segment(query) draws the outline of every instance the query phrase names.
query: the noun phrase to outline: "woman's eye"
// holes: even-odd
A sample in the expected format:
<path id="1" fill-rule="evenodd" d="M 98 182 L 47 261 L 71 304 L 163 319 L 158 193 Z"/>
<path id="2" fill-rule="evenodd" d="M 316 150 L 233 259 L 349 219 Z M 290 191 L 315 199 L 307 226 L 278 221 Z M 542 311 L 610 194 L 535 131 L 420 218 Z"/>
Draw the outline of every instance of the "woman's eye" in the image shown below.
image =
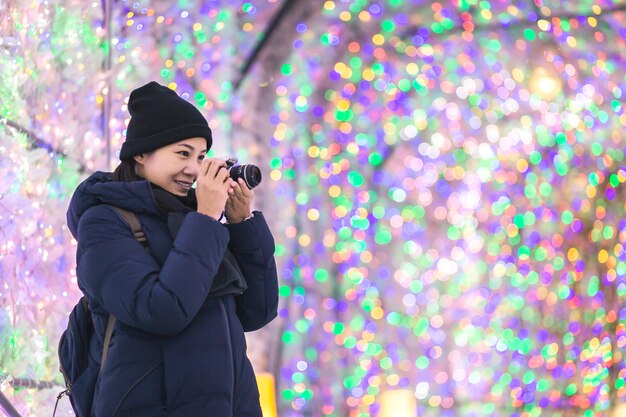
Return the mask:
<path id="1" fill-rule="evenodd" d="M 206 158 L 204 157 L 206 156 L 202 155 L 197 158 L 201 161 L 202 161 Z"/>
<path id="2" fill-rule="evenodd" d="M 189 152 L 185 151 L 179 151 L 181 152 L 177 152 L 182 156 L 187 157 L 189 156 Z"/>

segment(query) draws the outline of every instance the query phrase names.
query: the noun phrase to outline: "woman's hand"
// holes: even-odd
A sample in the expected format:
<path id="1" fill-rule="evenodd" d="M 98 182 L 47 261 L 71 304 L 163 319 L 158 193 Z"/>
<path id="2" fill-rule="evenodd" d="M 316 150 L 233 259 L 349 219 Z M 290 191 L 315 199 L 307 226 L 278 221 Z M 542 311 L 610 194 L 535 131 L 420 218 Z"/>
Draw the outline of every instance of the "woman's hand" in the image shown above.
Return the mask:
<path id="1" fill-rule="evenodd" d="M 196 188 L 196 196 L 198 204 L 198 212 L 209 216 L 217 220 L 220 218 L 225 207 L 226 203 L 229 199 L 229 195 L 235 193 L 235 188 L 238 184 L 231 179 L 224 160 L 205 158 L 200 167 Z"/>
<path id="2" fill-rule="evenodd" d="M 225 207 L 225 214 L 229 223 L 238 223 L 248 218 L 251 214 L 251 204 L 254 197 L 253 191 L 248 188 L 243 179 L 239 178 L 237 183 L 235 183 L 234 192 L 229 195 Z"/>

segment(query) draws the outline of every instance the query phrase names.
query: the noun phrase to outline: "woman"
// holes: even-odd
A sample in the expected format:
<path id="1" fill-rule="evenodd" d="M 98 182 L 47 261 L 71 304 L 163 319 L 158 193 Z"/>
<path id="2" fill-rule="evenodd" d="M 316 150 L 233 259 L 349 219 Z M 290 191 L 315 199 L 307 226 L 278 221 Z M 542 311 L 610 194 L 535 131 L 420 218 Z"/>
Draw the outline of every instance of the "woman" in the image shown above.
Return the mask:
<path id="1" fill-rule="evenodd" d="M 236 417 L 261 416 L 256 380 L 247 356 L 244 332 L 262 328 L 276 316 L 278 297 L 273 238 L 261 212 L 250 212 L 254 193 L 241 181 L 230 180 L 224 161 L 203 158 L 212 143 L 211 130 L 200 112 L 170 89 L 152 82 L 132 91 L 128 106 L 131 117 L 120 155 L 122 161 L 114 173 L 96 172 L 79 186 L 72 198 L 68 212 L 68 225 L 77 242 L 77 273 L 79 286 L 88 299 L 96 331 L 89 350 L 93 366 L 99 366 L 107 320 L 110 313 L 117 318 L 107 357 L 97 383 L 93 406 L 94 417 L 135 416 Z M 148 242 L 148 251 L 136 240 L 128 224 L 112 205 L 137 213 Z M 219 221 L 224 213 L 226 222 Z"/>

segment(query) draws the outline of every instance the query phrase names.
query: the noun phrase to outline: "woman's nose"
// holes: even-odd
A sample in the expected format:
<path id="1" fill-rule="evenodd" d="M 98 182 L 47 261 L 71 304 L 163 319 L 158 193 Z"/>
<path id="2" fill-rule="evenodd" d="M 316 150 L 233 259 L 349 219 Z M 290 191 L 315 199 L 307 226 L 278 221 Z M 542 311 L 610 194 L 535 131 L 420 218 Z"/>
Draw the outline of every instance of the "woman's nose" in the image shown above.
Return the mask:
<path id="1" fill-rule="evenodd" d="M 198 174 L 201 162 L 197 160 L 193 160 L 190 158 L 185 165 L 183 172 L 184 173 L 188 175 L 190 175 L 196 178 Z"/>

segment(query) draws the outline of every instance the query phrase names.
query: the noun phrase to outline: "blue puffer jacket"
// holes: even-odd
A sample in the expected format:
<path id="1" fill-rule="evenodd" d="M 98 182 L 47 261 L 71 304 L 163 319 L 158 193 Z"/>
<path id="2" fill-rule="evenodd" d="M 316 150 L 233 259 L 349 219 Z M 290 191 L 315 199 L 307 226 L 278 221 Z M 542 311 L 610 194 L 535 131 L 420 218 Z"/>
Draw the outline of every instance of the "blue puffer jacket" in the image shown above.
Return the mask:
<path id="1" fill-rule="evenodd" d="M 74 194 L 67 215 L 69 228 L 77 241 L 77 273 L 79 287 L 87 297 L 92 310 L 97 337 L 92 339 L 90 354 L 93 366 L 99 366 L 108 314 L 112 313 L 117 319 L 107 359 L 96 388 L 93 417 L 161 417 L 261 417 L 257 387 L 252 367 L 247 357 L 244 332 L 259 329 L 271 321 L 277 314 L 278 293 L 273 238 L 262 214 L 256 211 L 253 218 L 239 224 L 225 225 L 197 212 L 186 214 L 175 239 L 170 236 L 166 220 L 159 212 L 152 189 L 147 181 L 124 183 L 111 181 L 111 174 L 98 172 L 82 183 Z M 244 294 L 207 297 L 226 248 L 235 256 L 248 286 Z M 137 213 L 149 243 L 149 254 L 135 239 L 128 225 L 111 205 Z"/>

